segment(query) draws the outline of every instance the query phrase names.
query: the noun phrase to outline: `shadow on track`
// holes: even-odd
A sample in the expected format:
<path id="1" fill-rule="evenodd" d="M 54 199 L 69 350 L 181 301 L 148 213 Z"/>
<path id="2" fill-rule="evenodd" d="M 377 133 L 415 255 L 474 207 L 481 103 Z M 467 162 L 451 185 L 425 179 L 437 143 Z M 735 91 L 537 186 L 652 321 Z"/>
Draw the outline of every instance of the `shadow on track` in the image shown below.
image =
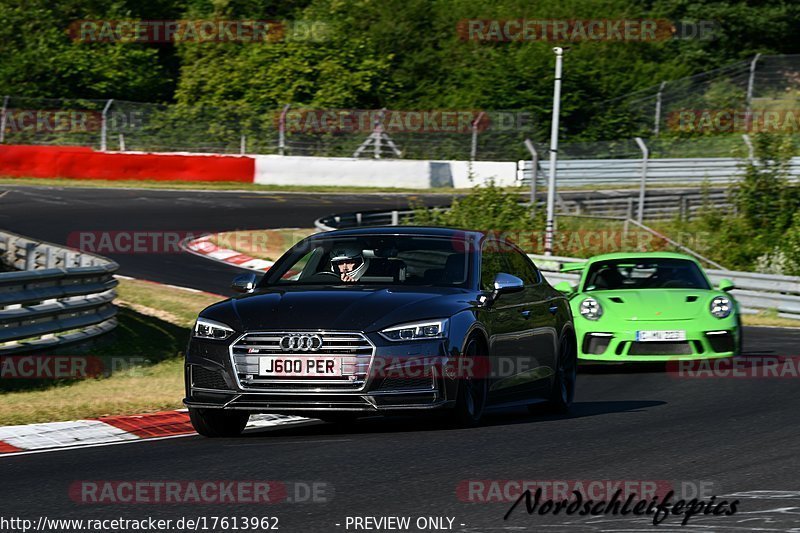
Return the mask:
<path id="1" fill-rule="evenodd" d="M 368 417 L 346 424 L 327 423 L 323 422 L 284 427 L 255 429 L 244 432 L 244 440 L 256 438 L 354 436 L 372 434 L 382 434 L 416 432 L 473 431 L 490 427 L 545 423 L 561 420 L 588 417 L 614 413 L 633 412 L 664 405 L 664 401 L 598 401 L 596 402 L 576 402 L 568 415 L 555 415 L 548 412 L 545 405 L 535 409 L 533 413 L 529 413 L 526 408 L 505 410 L 487 413 L 482 424 L 476 428 L 457 428 L 448 423 L 447 415 L 437 415 L 429 414 L 417 416 Z"/>

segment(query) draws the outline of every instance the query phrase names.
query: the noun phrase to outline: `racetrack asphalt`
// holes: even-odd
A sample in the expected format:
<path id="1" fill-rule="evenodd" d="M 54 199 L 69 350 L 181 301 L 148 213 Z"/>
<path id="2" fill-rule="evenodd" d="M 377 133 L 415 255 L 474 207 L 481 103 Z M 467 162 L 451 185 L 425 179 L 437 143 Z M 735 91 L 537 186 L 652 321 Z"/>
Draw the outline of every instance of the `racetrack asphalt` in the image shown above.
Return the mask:
<path id="1" fill-rule="evenodd" d="M 242 439 L 205 439 L 197 436 L 0 458 L 0 496 L 4 518 L 161 518 L 231 516 L 277 516 L 282 532 L 357 531 L 346 523 L 347 516 L 397 516 L 454 518 L 452 530 L 467 532 L 522 531 L 651 531 L 652 517 L 527 515 L 521 505 L 504 521 L 511 502 L 468 502 L 458 489 L 467 480 L 499 480 L 484 487 L 507 487 L 501 480 L 641 481 L 702 490 L 720 500 L 740 500 L 734 516 L 695 516 L 683 530 L 724 531 L 785 531 L 800 527 L 799 376 L 688 378 L 657 367 L 622 367 L 582 368 L 574 409 L 569 416 L 513 410 L 490 414 L 485 425 L 472 429 L 450 429 L 438 418 L 365 419 L 348 428 L 314 421 L 299 426 L 248 431 Z M 63 244 L 74 231 L 147 230 L 220 230 L 298 226 L 307 228 L 317 216 L 358 209 L 407 208 L 406 196 L 222 193 L 84 189 L 53 189 L 6 186 L 11 191 L 0 199 L 0 228 Z M 324 501 L 259 504 L 193 504 L 77 503 L 69 494 L 76 481 L 264 480 L 324 484 Z M 188 254 L 109 254 L 121 264 L 121 274 L 225 294 L 234 269 Z M 800 329 L 745 328 L 745 357 L 800 356 Z M 657 530 L 678 528 L 680 517 L 668 517 Z M 447 198 L 425 197 L 426 202 L 446 203 Z"/>

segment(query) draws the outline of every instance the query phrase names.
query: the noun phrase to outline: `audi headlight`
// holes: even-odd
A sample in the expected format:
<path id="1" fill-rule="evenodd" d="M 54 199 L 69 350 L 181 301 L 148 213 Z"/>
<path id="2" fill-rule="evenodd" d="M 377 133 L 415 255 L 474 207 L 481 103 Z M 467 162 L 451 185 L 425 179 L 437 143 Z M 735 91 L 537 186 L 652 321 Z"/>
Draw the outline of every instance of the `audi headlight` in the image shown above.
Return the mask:
<path id="1" fill-rule="evenodd" d="M 711 314 L 715 317 L 720 319 L 728 317 L 732 311 L 732 307 L 730 299 L 722 296 L 718 296 L 714 297 L 710 303 L 709 309 Z"/>
<path id="2" fill-rule="evenodd" d="M 384 329 L 380 333 L 383 337 L 391 341 L 401 341 L 431 339 L 444 338 L 446 335 L 448 321 L 445 319 L 403 324 Z"/>
<path id="3" fill-rule="evenodd" d="M 208 339 L 223 340 L 229 337 L 234 333 L 233 329 L 226 325 L 215 321 L 204 318 L 198 318 L 195 324 L 194 331 L 194 337 Z"/>
<path id="4" fill-rule="evenodd" d="M 591 297 L 583 300 L 580 305 L 580 314 L 585 318 L 591 320 L 595 320 L 599 319 L 603 315 L 603 311 L 602 307 L 598 301 Z"/>

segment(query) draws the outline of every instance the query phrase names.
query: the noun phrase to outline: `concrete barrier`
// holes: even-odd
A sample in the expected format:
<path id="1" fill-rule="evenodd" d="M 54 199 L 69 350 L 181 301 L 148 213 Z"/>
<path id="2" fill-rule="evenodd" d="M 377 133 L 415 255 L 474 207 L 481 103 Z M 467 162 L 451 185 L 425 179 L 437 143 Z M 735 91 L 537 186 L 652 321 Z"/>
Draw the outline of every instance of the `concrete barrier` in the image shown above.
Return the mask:
<path id="1" fill-rule="evenodd" d="M 517 172 L 516 162 L 491 162 L 483 161 L 471 163 L 464 161 L 446 161 L 337 158 L 265 155 L 256 157 L 255 172 L 255 183 L 274 185 L 316 185 L 415 188 L 421 189 L 443 187 L 469 188 L 477 184 L 484 184 L 490 179 L 494 179 L 498 185 L 507 186 L 516 184 Z M 473 174 L 470 180 L 470 168 Z"/>

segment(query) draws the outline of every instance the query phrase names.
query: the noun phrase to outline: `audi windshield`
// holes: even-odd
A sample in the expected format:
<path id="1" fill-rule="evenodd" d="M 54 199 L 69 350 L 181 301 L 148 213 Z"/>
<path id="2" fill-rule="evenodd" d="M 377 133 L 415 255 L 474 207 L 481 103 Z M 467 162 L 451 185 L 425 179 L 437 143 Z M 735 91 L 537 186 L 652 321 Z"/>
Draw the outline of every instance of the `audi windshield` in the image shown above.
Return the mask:
<path id="1" fill-rule="evenodd" d="M 358 237 L 320 238 L 301 243 L 288 251 L 269 272 L 262 285 L 313 285 L 317 284 L 336 285 L 352 284 L 397 285 L 423 285 L 468 288 L 472 276 L 469 243 L 460 239 L 399 235 L 379 235 Z"/>

